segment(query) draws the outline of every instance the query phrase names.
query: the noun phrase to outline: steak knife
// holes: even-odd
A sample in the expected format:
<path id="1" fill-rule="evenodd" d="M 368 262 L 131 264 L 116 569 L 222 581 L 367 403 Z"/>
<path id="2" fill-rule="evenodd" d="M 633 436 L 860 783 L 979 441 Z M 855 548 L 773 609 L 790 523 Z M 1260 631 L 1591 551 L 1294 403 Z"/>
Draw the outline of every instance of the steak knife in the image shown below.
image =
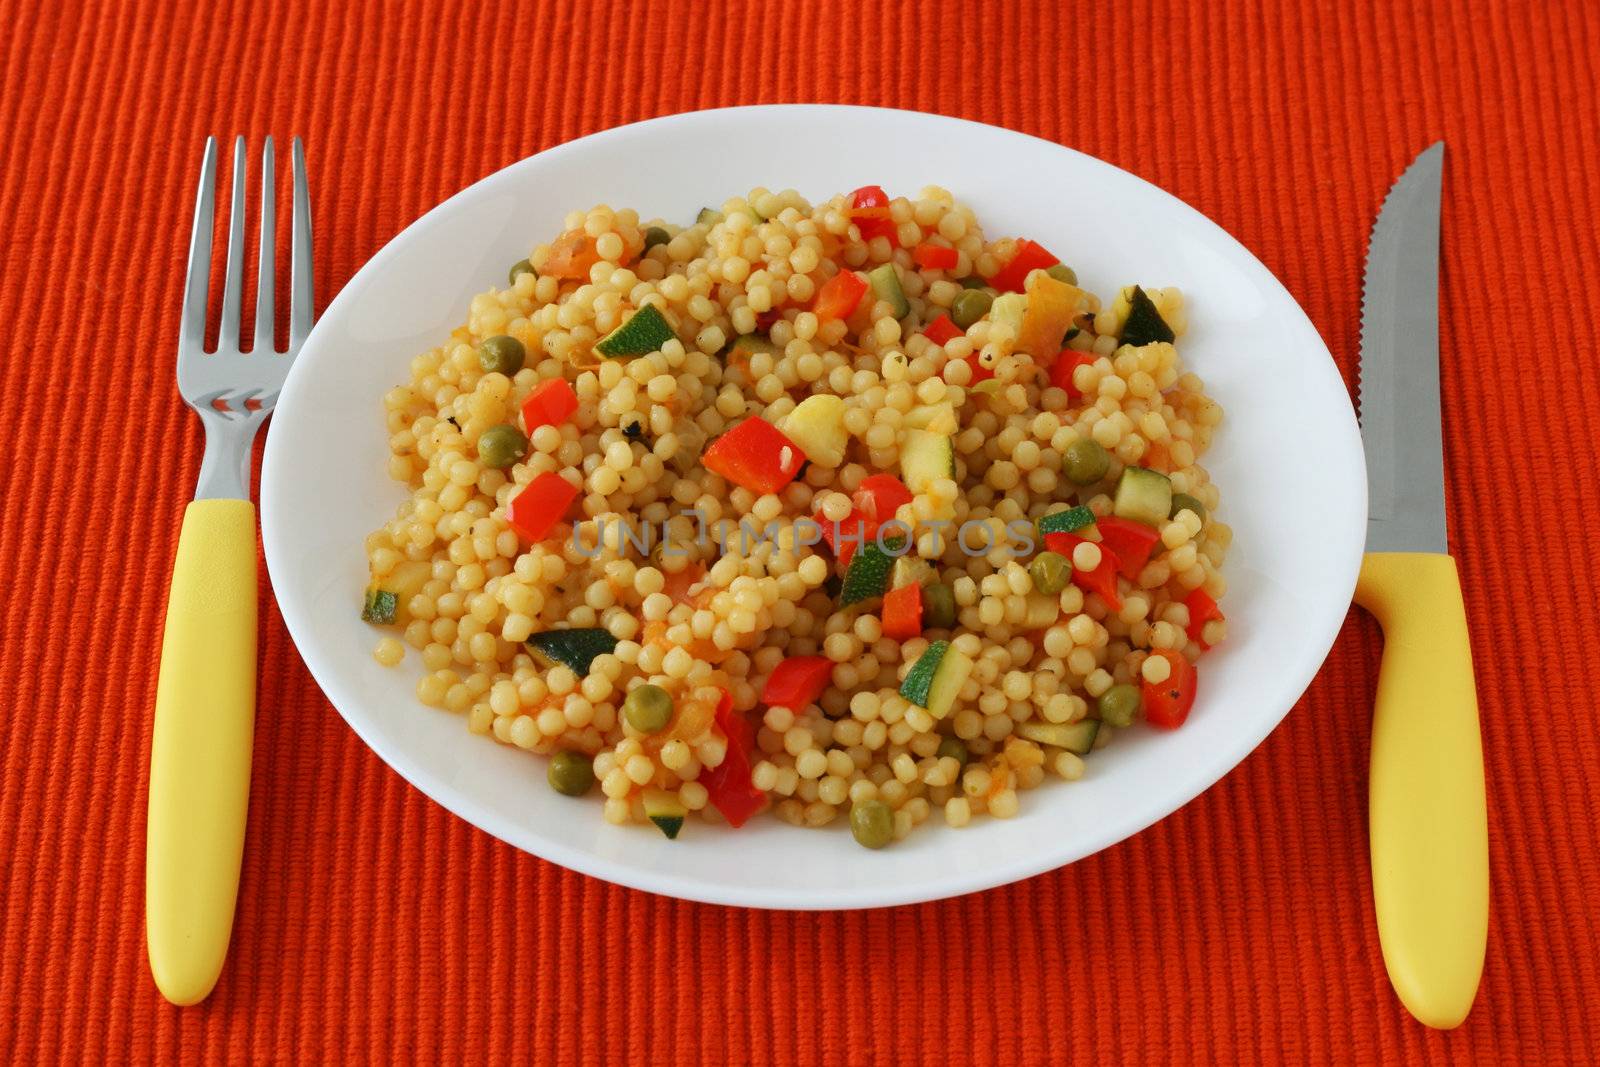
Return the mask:
<path id="1" fill-rule="evenodd" d="M 1369 823 L 1374 905 L 1384 961 L 1392 985 L 1409 1012 L 1429 1027 L 1453 1028 L 1466 1018 L 1479 986 L 1486 946 L 1489 881 L 1484 773 L 1471 651 L 1459 577 L 1446 540 L 1438 341 L 1440 219 L 1444 144 L 1438 141 L 1419 155 L 1390 189 L 1371 233 L 1364 280 L 1359 377 L 1359 410 L 1369 486 L 1368 543 L 1354 599 L 1377 619 L 1385 635 L 1373 724 L 1369 786 Z"/>

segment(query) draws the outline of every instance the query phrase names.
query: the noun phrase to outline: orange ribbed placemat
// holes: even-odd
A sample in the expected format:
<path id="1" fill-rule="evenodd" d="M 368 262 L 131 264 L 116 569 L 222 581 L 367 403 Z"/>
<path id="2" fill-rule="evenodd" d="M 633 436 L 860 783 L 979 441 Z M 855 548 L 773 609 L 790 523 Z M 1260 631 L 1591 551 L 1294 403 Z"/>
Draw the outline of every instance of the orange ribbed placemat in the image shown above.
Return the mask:
<path id="1" fill-rule="evenodd" d="M 1600 289 L 1600 9 L 1591 2 L 1402 2 L 1057 4 L 614 2 L 590 11 L 568 4 L 216 4 L 4 2 L 0 48 L 0 485 L 0 709 L 0 1062 L 163 1060 L 844 1064 L 1247 1061 L 1600 1062 L 1599 756 L 1592 687 L 1600 486 L 1592 415 L 1600 400 L 1594 296 Z M 1009 888 L 926 906 L 844 914 L 782 915 L 678 903 L 576 876 L 496 842 L 424 799 L 370 754 L 321 697 L 265 599 L 255 777 L 238 921 L 222 984 L 205 1006 L 179 1011 L 161 1002 L 147 974 L 142 941 L 142 854 L 149 725 L 163 604 L 179 517 L 199 462 L 200 426 L 176 398 L 171 369 L 194 175 L 205 134 L 304 134 L 312 162 L 319 276 L 325 299 L 394 232 L 452 191 L 524 155 L 593 130 L 677 110 L 781 100 L 857 102 L 929 110 L 997 123 L 1083 149 L 1157 182 L 1215 218 L 1279 273 L 1352 375 L 1366 232 L 1388 181 L 1428 142 L 1446 137 L 1443 359 L 1450 520 L 1473 628 L 1488 766 L 1494 890 L 1487 968 L 1476 1011 L 1457 1033 L 1430 1033 L 1407 1019 L 1387 987 L 1371 917 L 1364 820 L 1366 738 L 1379 642 L 1369 620 L 1353 618 L 1315 685 L 1274 736 L 1221 784 L 1163 823 L 1089 860 Z"/>

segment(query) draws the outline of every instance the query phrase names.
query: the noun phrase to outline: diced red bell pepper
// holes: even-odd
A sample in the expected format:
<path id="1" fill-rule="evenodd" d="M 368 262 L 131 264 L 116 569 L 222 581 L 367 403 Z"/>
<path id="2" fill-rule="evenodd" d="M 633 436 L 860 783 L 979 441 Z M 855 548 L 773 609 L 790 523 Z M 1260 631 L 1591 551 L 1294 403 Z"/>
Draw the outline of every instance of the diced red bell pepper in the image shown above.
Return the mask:
<path id="1" fill-rule="evenodd" d="M 1164 658 L 1172 668 L 1169 677 L 1159 684 L 1141 680 L 1142 701 L 1146 719 L 1153 725 L 1164 728 L 1176 728 L 1184 723 L 1195 701 L 1197 686 L 1197 670 L 1180 652 L 1166 649 L 1152 651 L 1151 656 Z"/>
<path id="2" fill-rule="evenodd" d="M 922 632 L 923 599 L 921 586 L 912 584 L 891 590 L 884 595 L 882 610 L 882 631 L 884 636 L 903 641 L 916 636 Z"/>
<path id="3" fill-rule="evenodd" d="M 864 241 L 869 241 L 878 236 L 885 236 L 893 247 L 899 247 L 898 228 L 890 216 L 889 198 L 880 186 L 872 185 L 859 188 L 851 194 L 852 216 Z"/>
<path id="4" fill-rule="evenodd" d="M 979 353 L 972 353 L 965 358 L 971 369 L 970 384 L 974 385 L 995 377 L 994 369 L 984 366 L 981 362 Z"/>
<path id="5" fill-rule="evenodd" d="M 532 390 L 524 402 L 522 408 L 525 432 L 530 433 L 537 428 L 546 425 L 561 425 L 578 409 L 579 402 L 574 390 L 564 378 L 555 378 L 541 382 Z"/>
<path id="6" fill-rule="evenodd" d="M 1097 520 L 1095 524 L 1101 535 L 1103 547 L 1109 547 L 1116 555 L 1119 561 L 1119 573 L 1130 580 L 1135 580 L 1148 562 L 1156 544 L 1159 540 L 1159 533 L 1151 526 L 1121 517 L 1109 516 Z"/>
<path id="7" fill-rule="evenodd" d="M 798 713 L 816 702 L 829 683 L 835 664 L 825 656 L 791 656 L 779 663 L 768 678 L 763 688 L 761 702 L 771 706 L 786 707 Z"/>
<path id="8" fill-rule="evenodd" d="M 1024 240 L 1019 242 L 1015 253 L 1002 269 L 988 280 L 990 286 L 1002 292 L 1022 292 L 1028 275 L 1032 270 L 1048 268 L 1060 262 L 1056 256 L 1032 240 Z"/>
<path id="9" fill-rule="evenodd" d="M 875 536 L 879 525 L 893 518 L 900 507 L 912 502 L 913 496 L 911 492 L 899 478 L 891 474 L 879 473 L 866 477 L 852 496 L 855 511 L 859 511 L 871 527 L 870 534 Z"/>
<path id="10" fill-rule="evenodd" d="M 1122 604 L 1117 585 L 1119 561 L 1114 551 L 1105 544 L 1097 544 L 1102 557 L 1099 565 L 1091 571 L 1082 571 L 1074 564 L 1072 568 L 1072 582 L 1084 591 L 1100 595 L 1103 601 L 1114 611 L 1120 611 Z M 1045 534 L 1045 547 L 1064 556 L 1071 562 L 1075 548 L 1088 540 L 1075 534 L 1062 532 Z"/>
<path id="11" fill-rule="evenodd" d="M 733 710 L 731 694 L 724 691 L 714 715 L 714 721 L 727 738 L 727 750 L 723 761 L 714 768 L 703 768 L 697 780 L 707 789 L 709 800 L 723 815 L 734 828 L 740 827 L 766 804 L 766 795 L 751 784 L 751 766 L 749 754 L 753 740 L 753 731 L 748 721 Z"/>
<path id="12" fill-rule="evenodd" d="M 793 480 L 806 458 L 801 449 L 773 425 L 758 417 L 749 417 L 718 437 L 701 456 L 705 468 L 735 484 L 761 494 L 777 493 Z"/>
<path id="13" fill-rule="evenodd" d="M 913 262 L 919 267 L 929 270 L 950 270 L 956 267 L 959 260 L 959 252 L 951 247 L 924 242 L 916 247 L 912 253 Z"/>
<path id="14" fill-rule="evenodd" d="M 868 289 L 868 283 L 854 271 L 846 269 L 841 271 L 824 283 L 817 295 L 813 309 L 820 322 L 825 323 L 829 321 L 848 318 L 858 307 Z"/>
<path id="15" fill-rule="evenodd" d="M 562 517 L 579 494 L 579 489 L 557 472 L 545 472 L 538 475 L 511 500 L 508 507 L 508 522 L 521 536 L 531 542 L 541 541 Z"/>
<path id="16" fill-rule="evenodd" d="M 963 336 L 963 331 L 953 323 L 947 314 L 941 314 L 923 328 L 923 334 L 936 344 L 942 346 L 956 337 Z"/>
<path id="17" fill-rule="evenodd" d="M 1224 620 L 1225 616 L 1216 602 L 1203 588 L 1197 587 L 1189 593 L 1184 601 L 1189 613 L 1188 636 L 1206 649 L 1211 647 L 1203 638 L 1204 627 L 1207 622 Z"/>
<path id="18" fill-rule="evenodd" d="M 756 333 L 768 333 L 774 324 L 781 318 L 783 313 L 781 307 L 774 307 L 765 312 L 759 313 L 756 317 Z"/>
<path id="19" fill-rule="evenodd" d="M 1083 394 L 1076 386 L 1073 379 L 1075 371 L 1079 366 L 1092 364 L 1097 358 L 1094 354 L 1073 349 L 1062 349 L 1050 369 L 1051 384 L 1064 390 L 1072 400 L 1080 399 Z"/>
<path id="20" fill-rule="evenodd" d="M 830 520 L 819 510 L 813 518 L 821 530 L 821 536 L 841 566 L 848 564 L 855 551 L 875 535 L 877 527 L 857 508 L 853 508 L 846 518 L 836 524 Z"/>

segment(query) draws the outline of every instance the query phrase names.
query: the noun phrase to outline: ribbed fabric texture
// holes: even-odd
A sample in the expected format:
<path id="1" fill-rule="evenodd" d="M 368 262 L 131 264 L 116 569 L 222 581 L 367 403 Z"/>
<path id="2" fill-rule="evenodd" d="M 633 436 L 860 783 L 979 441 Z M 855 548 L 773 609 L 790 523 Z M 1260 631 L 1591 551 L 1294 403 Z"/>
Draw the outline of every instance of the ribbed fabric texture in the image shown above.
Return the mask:
<path id="1" fill-rule="evenodd" d="M 0 626 L 0 1062 L 356 1062 L 620 1064 L 950 1064 L 1306 1062 L 1600 1063 L 1600 754 L 1594 688 L 1600 476 L 1593 419 L 1600 397 L 1595 294 L 1600 291 L 1600 7 L 1591 2 L 1315 2 L 1050 4 L 648 2 L 644 3 L 253 4 L 0 1 L 0 364 Z M 1473 631 L 1487 762 L 1494 891 L 1487 966 L 1476 1010 L 1459 1032 L 1429 1033 L 1407 1017 L 1387 986 L 1371 912 L 1365 825 L 1366 752 L 1379 637 L 1369 619 L 1353 616 L 1318 680 L 1278 731 L 1219 785 L 1156 827 L 1077 865 L 1003 889 L 922 907 L 802 916 L 692 905 L 616 888 L 523 855 L 449 815 L 389 771 L 338 718 L 304 670 L 264 589 L 259 716 L 248 841 L 231 957 L 215 995 L 193 1010 L 166 1006 L 148 978 L 142 931 L 144 810 L 151 714 L 166 582 L 201 449 L 200 423 L 178 402 L 172 366 L 195 175 L 204 135 L 304 135 L 312 170 L 323 302 L 390 236 L 449 193 L 525 155 L 600 128 L 696 107 L 787 101 L 851 102 L 930 110 L 1008 126 L 1087 151 L 1148 178 L 1202 209 L 1255 251 L 1301 301 L 1352 380 L 1364 242 L 1387 183 L 1429 142 L 1447 139 L 1442 338 L 1448 508 Z"/>

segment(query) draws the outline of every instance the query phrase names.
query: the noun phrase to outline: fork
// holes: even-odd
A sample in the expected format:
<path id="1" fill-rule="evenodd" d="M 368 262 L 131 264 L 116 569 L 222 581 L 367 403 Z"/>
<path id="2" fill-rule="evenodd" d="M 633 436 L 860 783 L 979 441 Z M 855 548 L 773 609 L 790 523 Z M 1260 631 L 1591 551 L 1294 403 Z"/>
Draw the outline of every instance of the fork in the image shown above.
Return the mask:
<path id="1" fill-rule="evenodd" d="M 274 147 L 269 136 L 263 147 L 259 266 L 254 342 L 248 354 L 240 346 L 245 230 L 246 141 L 235 140 L 225 280 L 216 352 L 204 351 L 217 175 L 217 139 L 207 139 L 197 197 L 181 320 L 177 365 L 178 391 L 203 422 L 206 442 L 194 498 L 184 513 L 168 600 L 156 697 L 151 757 L 146 852 L 146 936 L 152 975 L 163 996 L 177 1005 L 194 1004 L 208 995 L 221 972 L 231 934 L 246 823 L 255 708 L 257 617 L 256 516 L 249 489 L 253 439 L 276 403 L 283 381 L 312 324 L 312 261 L 308 187 L 302 142 L 293 140 L 293 193 L 290 326 L 287 352 L 275 351 L 275 272 Z"/>

